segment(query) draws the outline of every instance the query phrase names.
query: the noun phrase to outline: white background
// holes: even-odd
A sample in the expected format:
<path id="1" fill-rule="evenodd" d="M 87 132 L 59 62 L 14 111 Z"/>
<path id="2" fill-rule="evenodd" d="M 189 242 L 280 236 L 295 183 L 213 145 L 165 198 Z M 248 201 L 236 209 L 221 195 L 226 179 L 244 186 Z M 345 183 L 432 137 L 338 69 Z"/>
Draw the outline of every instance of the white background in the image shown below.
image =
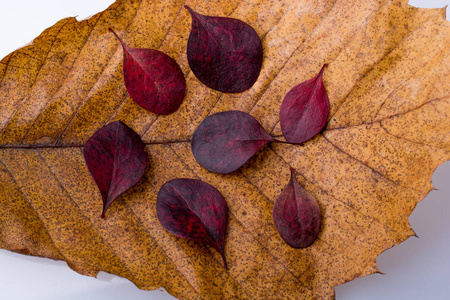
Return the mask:
<path id="1" fill-rule="evenodd" d="M 412 226 L 419 238 L 412 237 L 405 242 L 381 254 L 377 260 L 379 268 L 385 275 L 377 274 L 357 279 L 349 283 L 336 287 L 336 299 L 340 300 L 419 299 L 450 299 L 450 161 L 437 168 L 433 176 L 433 184 L 437 190 L 431 192 L 416 208 L 409 219 Z M 44 300 L 61 299 L 69 300 L 82 299 L 86 300 L 159 299 L 175 299 L 165 292 L 159 291 L 143 291 L 138 289 L 128 280 L 102 272 L 95 278 L 79 275 L 68 268 L 65 262 L 19 255 L 0 249 L 0 300 Z M 0 0 L 0 59 L 16 49 L 26 44 L 60 19 L 70 16 L 78 16 L 78 21 L 107 8 L 114 1 L 105 0 Z M 449 4 L 450 0 L 411 0 L 410 4 L 420 7 L 443 7 Z"/>

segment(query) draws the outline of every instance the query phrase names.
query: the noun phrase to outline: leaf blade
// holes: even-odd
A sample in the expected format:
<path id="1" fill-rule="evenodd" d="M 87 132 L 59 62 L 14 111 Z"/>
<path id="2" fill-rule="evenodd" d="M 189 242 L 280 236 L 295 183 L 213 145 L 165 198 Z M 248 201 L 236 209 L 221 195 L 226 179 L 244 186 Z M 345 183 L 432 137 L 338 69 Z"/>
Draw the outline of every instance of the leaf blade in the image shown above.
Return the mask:
<path id="1" fill-rule="evenodd" d="M 291 168 L 291 179 L 277 199 L 276 199 L 272 213 L 274 224 L 278 232 L 285 242 L 294 248 L 305 248 L 311 245 L 317 238 L 320 230 L 322 217 L 319 206 L 317 202 L 312 195 L 307 192 L 298 182 L 295 177 L 294 170 Z"/>
<path id="2" fill-rule="evenodd" d="M 145 152 L 145 146 L 138 135 L 130 128 L 120 121 L 116 121 L 105 126 L 93 135 L 84 146 L 83 153 L 88 168 L 101 193 L 103 202 L 103 208 L 101 216 L 104 219 L 106 211 L 115 199 L 138 182 L 142 177 L 147 164 L 147 155 Z"/>
<path id="3" fill-rule="evenodd" d="M 191 179 L 173 179 L 163 185 L 158 193 L 156 208 L 159 220 L 163 227 L 175 235 L 185 238 L 208 244 L 218 251 L 222 258 L 224 268 L 227 269 L 227 265 L 224 252 L 225 234 L 228 221 L 228 211 L 226 203 L 219 191 L 210 185 L 199 180 Z"/>
<path id="4" fill-rule="evenodd" d="M 192 152 L 198 163 L 210 171 L 223 174 L 231 173 L 240 167 L 262 147 L 269 142 L 274 140 L 262 127 L 257 120 L 248 114 L 238 111 L 228 111 L 212 115 L 203 120 L 194 133 L 191 143 Z"/>
<path id="5" fill-rule="evenodd" d="M 124 54 L 123 57 L 123 73 L 125 85 L 129 95 L 141 107 L 153 113 L 165 115 L 173 113 L 178 109 L 182 102 L 185 94 L 186 85 L 183 73 L 177 62 L 164 53 L 158 50 L 141 48 L 133 48 L 125 45 L 116 33 L 110 27 L 109 29 L 119 41 L 122 46 Z"/>
<path id="6" fill-rule="evenodd" d="M 323 73 L 326 65 L 325 63 L 319 73 L 311 79 L 301 83 L 292 88 L 285 96 L 280 108 L 280 125 L 284 136 L 289 143 L 301 144 L 310 139 L 322 130 L 326 123 L 330 107 L 328 97 L 323 84 Z"/>
<path id="7" fill-rule="evenodd" d="M 260 72 L 263 58 L 263 49 L 259 37 L 253 28 L 244 22 L 236 19 L 221 17 L 211 17 L 202 15 L 193 11 L 189 6 L 185 5 L 192 18 L 192 25 L 187 46 L 187 54 L 189 64 L 193 72 L 202 83 L 211 88 L 227 93 L 237 93 L 242 92 L 250 88 L 256 81 Z"/>

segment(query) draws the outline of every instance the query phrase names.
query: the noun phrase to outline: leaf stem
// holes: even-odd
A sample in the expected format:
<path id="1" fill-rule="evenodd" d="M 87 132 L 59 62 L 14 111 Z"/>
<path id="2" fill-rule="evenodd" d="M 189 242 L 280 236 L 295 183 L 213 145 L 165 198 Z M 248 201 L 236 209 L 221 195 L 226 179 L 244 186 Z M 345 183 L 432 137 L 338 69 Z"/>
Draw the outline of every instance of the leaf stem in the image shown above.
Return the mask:
<path id="1" fill-rule="evenodd" d="M 283 135 L 270 135 L 274 138 L 279 138 L 283 137 Z"/>
<path id="2" fill-rule="evenodd" d="M 113 33 L 118 40 L 122 46 L 123 47 L 125 48 L 125 46 L 122 41 L 121 39 L 112 28 L 108 28 L 109 31 Z"/>
<path id="3" fill-rule="evenodd" d="M 287 141 L 283 141 L 275 139 L 274 142 L 285 144 L 293 145 L 297 145 L 304 146 L 304 143 L 297 144 L 288 142 Z"/>
<path id="4" fill-rule="evenodd" d="M 143 143 L 147 145 L 156 144 L 165 144 L 182 143 L 190 143 L 191 141 L 191 139 L 179 139 L 181 140 L 177 140 L 159 141 L 153 141 L 145 142 Z"/>

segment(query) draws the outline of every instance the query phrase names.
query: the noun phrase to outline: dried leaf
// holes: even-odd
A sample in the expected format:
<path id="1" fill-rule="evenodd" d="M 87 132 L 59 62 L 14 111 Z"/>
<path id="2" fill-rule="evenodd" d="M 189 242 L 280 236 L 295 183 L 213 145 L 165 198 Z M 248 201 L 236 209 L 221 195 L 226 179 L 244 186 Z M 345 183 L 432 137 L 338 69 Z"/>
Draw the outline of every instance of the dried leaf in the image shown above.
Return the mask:
<path id="1" fill-rule="evenodd" d="M 257 79 L 261 69 L 263 54 L 263 48 L 259 37 L 253 28 L 244 22 L 233 18 L 204 16 L 193 11 L 189 6 L 185 6 L 192 16 L 192 26 L 187 45 L 187 56 L 190 68 L 199 80 L 207 86 L 216 90 L 228 93 L 235 93 L 242 92 L 250 88 L 254 84 Z"/>
<path id="2" fill-rule="evenodd" d="M 199 164 L 203 167 L 213 172 L 224 174 L 231 173 L 239 168 L 262 147 L 275 139 L 268 134 L 255 118 L 245 112 L 237 111 L 225 111 L 227 112 L 218 113 L 205 118 L 195 131 L 192 138 L 191 146 L 193 155 Z"/>
<path id="3" fill-rule="evenodd" d="M 334 294 L 333 287 L 355 278 L 377 272 L 376 255 L 414 235 L 407 218 L 415 206 L 432 189 L 431 174 L 438 165 L 450 158 L 449 112 L 450 90 L 450 26 L 443 9 L 418 9 L 407 5 L 407 1 L 318 1 L 296 0 L 279 1 L 235 0 L 218 2 L 188 1 L 189 6 L 213 16 L 226 16 L 248 22 L 263 39 L 264 59 L 259 78 L 251 88 L 240 94 L 223 94 L 204 86 L 189 69 L 186 54 L 191 18 L 184 8 L 185 1 L 118 1 L 105 11 L 81 22 L 71 18 L 62 20 L 44 32 L 30 45 L 5 57 L 0 64 L 0 247 L 14 251 L 65 260 L 75 271 L 92 276 L 103 270 L 127 278 L 143 289 L 163 288 L 180 299 L 331 299 Z M 189 141 L 197 127 L 208 115 L 231 110 L 244 111 L 257 119 L 272 136 L 280 136 L 279 110 L 284 95 L 297 84 L 313 77 L 325 62 L 329 62 L 323 77 L 330 102 L 330 115 L 324 130 L 302 146 L 272 143 L 259 151 L 237 171 L 227 176 L 210 172 L 198 164 L 192 154 Z M 161 226 L 156 215 L 157 192 L 165 182 L 179 177 L 201 180 L 216 187 L 226 199 L 229 215 L 224 251 L 228 267 L 226 271 L 221 265 L 222 259 L 214 249 L 172 235 Z M 84 162 L 82 147 L 92 135 L 106 124 L 120 119 L 141 136 L 151 160 L 142 180 L 110 206 L 106 220 L 99 219 L 101 195 Z M 174 58 L 186 75 L 186 96 L 175 114 L 160 116 L 141 109 L 127 95 L 122 73 L 122 49 L 108 30 L 110 26 L 133 47 L 156 49 Z M 306 249 L 292 249 L 277 233 L 272 218 L 273 204 L 290 177 L 289 167 L 295 168 L 297 181 L 321 204 L 322 226 L 317 240 Z"/>
<path id="4" fill-rule="evenodd" d="M 289 143 L 300 144 L 310 139 L 322 130 L 326 123 L 329 112 L 329 100 L 323 82 L 323 74 L 326 64 L 325 64 L 316 76 L 308 80 L 297 85 L 286 94 L 280 108 L 280 124 L 283 135 Z"/>
<path id="5" fill-rule="evenodd" d="M 199 180 L 180 178 L 174 179 L 164 184 L 158 192 L 156 207 L 158 218 L 164 228 L 175 235 L 181 237 L 194 240 L 201 243 L 208 244 L 218 251 L 222 258 L 224 268 L 227 268 L 224 252 L 224 247 L 226 228 L 228 220 L 228 212 L 226 203 L 223 197 L 217 189 L 210 185 Z"/>
<path id="6" fill-rule="evenodd" d="M 291 177 L 289 182 L 275 202 L 272 214 L 275 227 L 280 235 L 286 243 L 295 248 L 305 248 L 311 245 L 316 239 L 319 233 L 321 224 L 321 214 L 319 206 L 317 202 L 298 182 L 295 177 L 294 170 L 291 168 Z"/>
<path id="7" fill-rule="evenodd" d="M 152 49 L 140 49 L 130 47 L 124 44 L 114 31 L 110 28 L 109 30 L 116 36 L 123 48 L 123 72 L 124 82 L 128 92 L 131 97 L 138 105 L 147 110 L 156 114 L 166 115 L 175 112 L 181 104 L 184 97 L 186 86 L 184 75 L 177 62 L 163 52 Z"/>
<path id="8" fill-rule="evenodd" d="M 86 165 L 101 193 L 103 202 L 103 208 L 101 216 L 104 219 L 106 211 L 115 199 L 138 182 L 142 177 L 146 168 L 148 159 L 145 150 L 145 146 L 138 135 L 130 128 L 120 121 L 116 121 L 103 127 L 94 134 L 86 143 L 83 150 Z"/>

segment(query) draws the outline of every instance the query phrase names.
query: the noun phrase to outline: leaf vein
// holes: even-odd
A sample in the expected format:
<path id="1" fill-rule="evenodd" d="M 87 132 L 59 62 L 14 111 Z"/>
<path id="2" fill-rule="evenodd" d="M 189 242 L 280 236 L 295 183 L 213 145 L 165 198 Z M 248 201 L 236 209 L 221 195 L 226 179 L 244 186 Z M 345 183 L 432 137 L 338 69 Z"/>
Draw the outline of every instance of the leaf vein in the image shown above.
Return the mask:
<path id="1" fill-rule="evenodd" d="M 397 139 L 402 140 L 415 144 L 428 147 L 437 149 L 447 151 L 446 149 L 438 146 L 426 144 L 421 142 L 412 140 L 401 136 L 395 135 L 391 132 L 381 123 L 380 122 L 380 127 L 389 135 Z"/>
<path id="2" fill-rule="evenodd" d="M 384 99 L 379 108 L 375 114 L 373 118 L 376 119 L 376 118 L 379 114 L 386 103 L 390 97 L 391 96 L 398 90 L 398 88 L 406 84 L 407 80 L 404 80 L 394 88 L 388 96 Z M 409 76 L 408 80 L 410 79 L 420 71 L 426 67 L 429 63 L 431 61 L 435 60 L 435 58 L 441 57 L 450 46 L 450 43 L 449 46 L 446 47 L 432 58 L 428 61 L 420 68 L 414 72 L 414 73 Z M 436 81 L 437 82 L 439 79 L 436 80 Z"/>
<path id="3" fill-rule="evenodd" d="M 409 38 L 412 34 L 418 30 L 423 27 L 423 25 L 433 18 L 436 14 L 434 14 L 428 18 L 419 26 L 410 32 L 406 35 L 393 47 L 383 55 L 382 55 L 378 61 L 377 61 L 369 68 L 362 74 L 360 76 L 357 82 L 359 82 L 363 79 L 381 62 L 390 54 L 395 50 Z M 329 120 L 331 120 L 339 111 L 343 106 L 344 103 L 348 100 L 351 93 L 357 86 L 358 85 L 354 85 L 352 89 L 345 95 L 341 102 L 337 104 L 337 108 L 333 114 L 329 116 Z"/>
<path id="4" fill-rule="evenodd" d="M 439 101 L 449 98 L 450 98 L 450 95 L 449 95 L 438 98 L 435 98 L 427 101 L 418 106 L 404 112 L 395 114 L 388 116 L 384 117 L 380 119 L 368 122 L 364 122 L 359 124 L 349 125 L 337 127 L 329 128 L 325 128 L 323 132 L 338 130 L 351 128 L 360 126 L 371 125 L 378 123 L 380 123 L 386 120 L 393 119 L 397 117 L 400 117 L 420 109 L 425 106 L 429 104 L 434 106 L 433 103 Z"/>

